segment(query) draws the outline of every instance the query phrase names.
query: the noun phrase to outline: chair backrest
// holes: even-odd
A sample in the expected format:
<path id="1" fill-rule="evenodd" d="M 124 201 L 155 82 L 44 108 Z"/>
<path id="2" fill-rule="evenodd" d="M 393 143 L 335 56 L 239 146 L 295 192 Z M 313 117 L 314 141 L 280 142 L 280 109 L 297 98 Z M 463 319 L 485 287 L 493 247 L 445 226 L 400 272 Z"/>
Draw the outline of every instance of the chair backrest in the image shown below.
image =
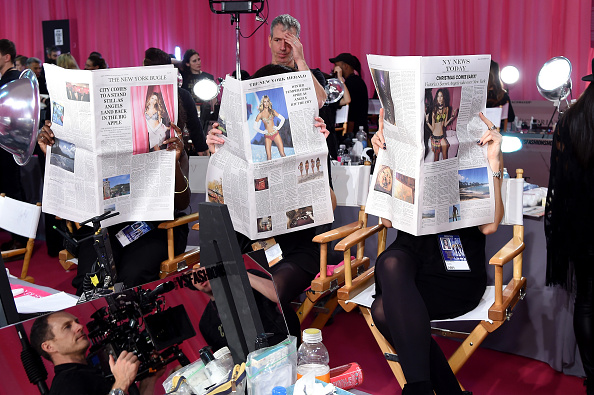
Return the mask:
<path id="1" fill-rule="evenodd" d="M 5 196 L 3 193 L 0 197 L 0 227 L 8 231 L 31 239 L 35 239 L 41 212 L 41 206 L 19 201 Z"/>
<path id="2" fill-rule="evenodd" d="M 332 181 L 338 206 L 365 206 L 369 190 L 371 165 L 365 165 L 363 166 L 332 166 Z"/>

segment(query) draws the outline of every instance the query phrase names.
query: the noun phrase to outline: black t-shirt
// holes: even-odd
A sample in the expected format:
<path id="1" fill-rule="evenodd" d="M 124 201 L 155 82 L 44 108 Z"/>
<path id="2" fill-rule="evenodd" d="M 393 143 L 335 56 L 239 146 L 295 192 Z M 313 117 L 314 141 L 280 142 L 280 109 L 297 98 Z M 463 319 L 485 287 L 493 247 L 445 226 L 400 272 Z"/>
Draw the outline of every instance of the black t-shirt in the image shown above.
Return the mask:
<path id="1" fill-rule="evenodd" d="M 3 74 L 2 75 L 0 79 L 0 87 L 1 87 L 9 82 L 13 81 L 18 79 L 20 75 L 19 71 L 13 68 L 9 70 Z"/>
<path id="2" fill-rule="evenodd" d="M 50 391 L 50 395 L 105 395 L 109 393 L 113 384 L 112 380 L 106 379 L 98 368 L 76 363 L 68 363 L 55 366 L 54 370 L 55 374 Z"/>
<path id="3" fill-rule="evenodd" d="M 358 132 L 359 126 L 363 126 L 365 131 L 368 132 L 368 124 L 367 120 L 368 110 L 368 92 L 366 84 L 360 76 L 355 74 L 352 74 L 344 80 L 351 97 L 351 102 L 349 106 L 348 119 L 349 122 L 354 122 L 354 132 Z"/>
<path id="4" fill-rule="evenodd" d="M 180 104 L 186 112 L 187 118 L 186 125 L 191 139 L 196 151 L 200 152 L 208 150 L 208 147 L 205 141 L 205 136 L 198 116 L 197 111 L 192 94 L 188 91 L 184 89 L 179 89 Z"/>

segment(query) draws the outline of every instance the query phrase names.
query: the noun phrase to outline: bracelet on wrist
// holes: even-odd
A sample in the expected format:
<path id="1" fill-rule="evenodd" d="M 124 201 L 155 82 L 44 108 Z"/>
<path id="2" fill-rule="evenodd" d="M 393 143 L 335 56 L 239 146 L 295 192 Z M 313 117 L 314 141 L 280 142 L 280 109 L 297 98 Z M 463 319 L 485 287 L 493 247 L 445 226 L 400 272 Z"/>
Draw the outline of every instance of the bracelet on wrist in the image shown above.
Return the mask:
<path id="1" fill-rule="evenodd" d="M 178 194 L 183 193 L 187 191 L 189 187 L 189 183 L 188 179 L 184 174 L 184 178 L 186 182 L 186 186 L 184 190 L 180 191 L 174 191 L 175 194 Z"/>

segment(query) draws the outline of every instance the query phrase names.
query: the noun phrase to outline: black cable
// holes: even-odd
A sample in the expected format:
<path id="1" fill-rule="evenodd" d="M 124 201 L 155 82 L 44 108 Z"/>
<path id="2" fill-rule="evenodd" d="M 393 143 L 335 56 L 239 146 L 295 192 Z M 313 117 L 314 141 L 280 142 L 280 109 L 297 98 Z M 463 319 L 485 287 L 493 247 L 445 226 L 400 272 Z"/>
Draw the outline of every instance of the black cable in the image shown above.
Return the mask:
<path id="1" fill-rule="evenodd" d="M 266 5 L 266 15 L 264 19 L 260 24 L 250 35 L 246 36 L 245 36 L 241 33 L 241 29 L 239 29 L 239 33 L 242 38 L 247 38 L 245 39 L 252 37 L 265 23 L 266 25 L 268 20 L 269 14 L 269 7 L 268 0 L 264 0 L 264 4 Z"/>

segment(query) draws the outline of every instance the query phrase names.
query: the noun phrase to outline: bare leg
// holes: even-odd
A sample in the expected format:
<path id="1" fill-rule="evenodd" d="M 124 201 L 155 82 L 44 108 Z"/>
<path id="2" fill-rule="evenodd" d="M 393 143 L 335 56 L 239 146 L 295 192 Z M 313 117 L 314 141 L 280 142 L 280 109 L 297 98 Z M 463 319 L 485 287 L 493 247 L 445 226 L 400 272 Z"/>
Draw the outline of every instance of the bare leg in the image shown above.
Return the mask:
<path id="1" fill-rule="evenodd" d="M 272 158 L 271 150 L 272 142 L 270 139 L 266 138 L 265 139 L 265 147 L 267 158 L 267 160 L 271 160 Z"/>
<path id="2" fill-rule="evenodd" d="M 439 156 L 441 151 L 442 150 L 438 148 L 438 149 L 433 148 L 434 156 L 434 162 L 440 161 L 439 160 Z"/>
<path id="3" fill-rule="evenodd" d="M 284 148 L 282 140 L 280 134 L 277 134 L 274 139 L 274 141 L 278 149 L 281 156 L 281 157 L 285 157 Z"/>
<path id="4" fill-rule="evenodd" d="M 447 141 L 447 140 L 444 135 L 444 137 L 441 140 L 441 148 L 443 155 L 443 160 L 448 159 L 448 150 L 450 145 Z"/>

